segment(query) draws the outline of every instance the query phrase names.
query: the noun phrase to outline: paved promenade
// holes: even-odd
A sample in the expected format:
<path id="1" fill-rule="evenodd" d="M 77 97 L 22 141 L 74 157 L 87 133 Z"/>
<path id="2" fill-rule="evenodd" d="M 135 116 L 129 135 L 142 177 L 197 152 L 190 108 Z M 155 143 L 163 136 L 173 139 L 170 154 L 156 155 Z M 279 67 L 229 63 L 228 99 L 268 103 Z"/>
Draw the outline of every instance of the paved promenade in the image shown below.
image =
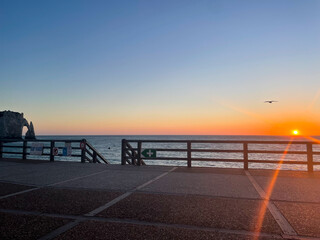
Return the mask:
<path id="1" fill-rule="evenodd" d="M 80 163 L 30 161 L 26 162 L 0 160 L 0 239 L 193 239 L 320 239 L 320 172 L 309 174 L 305 172 L 285 171 L 257 170 L 198 168 L 151 166 L 129 166 Z"/>

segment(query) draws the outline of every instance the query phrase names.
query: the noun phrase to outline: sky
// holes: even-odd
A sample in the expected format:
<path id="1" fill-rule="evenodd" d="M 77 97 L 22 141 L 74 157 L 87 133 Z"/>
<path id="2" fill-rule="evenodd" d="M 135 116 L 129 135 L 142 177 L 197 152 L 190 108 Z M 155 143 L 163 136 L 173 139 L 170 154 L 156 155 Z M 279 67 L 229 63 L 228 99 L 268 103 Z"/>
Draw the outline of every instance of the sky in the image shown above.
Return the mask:
<path id="1" fill-rule="evenodd" d="M 227 0 L 217 1 L 179 1 L 175 0 L 147 1 L 100 1 L 64 0 L 34 1 L 0 0 L 0 110 L 23 112 L 26 118 L 34 123 L 36 134 L 94 134 L 127 135 L 131 134 L 234 135 L 290 135 L 295 128 L 303 135 L 320 135 L 320 0 L 234 1 Z M 271 104 L 264 103 L 265 99 L 279 101 Z"/>

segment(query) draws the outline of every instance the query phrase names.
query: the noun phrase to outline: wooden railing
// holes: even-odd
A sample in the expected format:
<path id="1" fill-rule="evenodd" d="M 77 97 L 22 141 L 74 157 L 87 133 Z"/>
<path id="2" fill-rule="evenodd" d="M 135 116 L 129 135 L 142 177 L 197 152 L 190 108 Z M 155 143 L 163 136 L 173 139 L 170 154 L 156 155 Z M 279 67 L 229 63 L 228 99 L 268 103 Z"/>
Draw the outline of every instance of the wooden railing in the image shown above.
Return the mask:
<path id="1" fill-rule="evenodd" d="M 127 140 L 123 139 L 122 142 L 122 150 L 121 154 L 122 158 L 122 165 L 125 165 L 126 163 L 130 165 L 146 165 L 144 161 L 140 158 L 139 157 L 141 154 L 142 153 L 138 151 L 138 149 L 133 148 Z M 141 146 L 140 149 L 141 151 Z"/>
<path id="2" fill-rule="evenodd" d="M 11 139 L 13 140 L 4 139 L 0 139 L 0 159 L 4 158 L 4 154 L 8 158 L 12 158 L 12 156 L 19 159 L 26 160 L 28 155 L 31 155 L 30 150 L 32 146 L 32 143 L 38 142 L 44 144 L 43 148 L 44 152 L 40 155 L 34 156 L 34 158 L 44 160 L 55 161 L 55 157 L 60 157 L 77 158 L 81 160 L 81 162 L 102 163 L 109 163 L 91 144 L 84 139 L 80 140 L 23 140 L 25 139 L 19 140 Z M 66 143 L 70 143 L 72 147 L 72 154 L 68 156 L 62 154 L 63 147 L 65 146 L 61 145 Z M 7 149 L 11 149 L 10 151 Z M 46 150 L 49 149 L 49 151 Z"/>
<path id="3" fill-rule="evenodd" d="M 193 161 L 221 162 L 231 162 L 242 163 L 245 170 L 249 169 L 249 163 L 274 164 L 297 164 L 306 165 L 309 172 L 313 172 L 314 165 L 320 165 L 320 161 L 313 161 L 314 155 L 320 155 L 320 151 L 314 151 L 313 146 L 320 143 L 316 142 L 298 141 L 224 141 L 215 140 L 211 141 L 207 140 L 133 140 L 122 139 L 122 145 L 121 164 L 124 165 L 128 163 L 136 165 L 142 165 L 147 160 L 163 160 L 182 161 L 186 161 L 188 167 L 191 167 Z M 249 158 L 250 154 L 279 154 L 283 157 L 286 154 L 301 154 L 306 156 L 306 161 L 296 160 L 288 160 L 285 158 L 278 160 L 254 159 Z M 213 158 L 193 157 L 193 153 L 237 153 L 242 155 L 242 158 L 233 159 L 221 158 Z M 158 153 L 165 152 L 185 153 L 186 157 L 169 157 L 165 156 L 145 157 L 140 154 L 146 149 L 150 149 L 154 150 Z M 229 149 L 203 148 L 192 148 L 194 144 L 219 144 L 234 144 L 241 145 L 241 149 Z M 251 148 L 258 145 L 268 147 L 268 145 L 284 145 L 288 150 L 274 150 L 271 146 L 271 150 L 256 150 Z M 169 144 L 181 144 L 185 146 L 182 148 L 167 148 L 153 147 L 162 143 Z M 304 150 L 290 150 L 293 145 L 300 145 L 306 148 Z M 148 144 L 148 147 L 142 146 Z"/>

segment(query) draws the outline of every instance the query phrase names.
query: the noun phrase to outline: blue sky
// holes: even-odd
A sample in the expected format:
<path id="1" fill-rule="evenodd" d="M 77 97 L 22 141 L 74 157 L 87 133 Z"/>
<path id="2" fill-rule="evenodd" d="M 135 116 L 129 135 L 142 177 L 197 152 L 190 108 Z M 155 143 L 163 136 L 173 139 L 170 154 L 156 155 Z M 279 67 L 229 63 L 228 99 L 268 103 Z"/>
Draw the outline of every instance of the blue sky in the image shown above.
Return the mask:
<path id="1" fill-rule="evenodd" d="M 310 105 L 320 88 L 319 76 L 320 32 L 320 1 L 311 1 L 168 1 L 29 1 L 1 0 L 0 5 L 0 108 L 24 112 L 37 122 L 41 133 L 69 132 L 60 127 L 65 123 L 68 127 L 77 119 L 86 130 L 78 133 L 90 133 L 90 125 L 100 123 L 101 134 L 116 133 L 121 129 L 120 120 L 125 130 L 126 120 L 131 123 L 129 133 L 140 133 L 146 119 L 158 127 L 157 119 L 169 119 L 165 123 L 169 130 L 175 128 L 181 119 L 190 119 L 195 125 L 189 124 L 188 128 L 197 128 L 203 122 L 219 125 L 223 118 L 231 116 L 236 119 L 248 117 L 225 106 L 234 105 L 263 115 L 267 111 L 261 103 L 266 99 L 273 98 L 282 102 L 268 114 L 277 115 L 287 109 L 301 113 Z M 80 122 L 79 118 L 85 114 L 90 116 Z M 51 121 L 54 116 L 59 116 L 57 122 Z M 166 133 L 165 127 L 158 131 Z M 212 127 L 210 134 L 216 133 Z M 320 106 L 316 99 L 315 106 Z M 74 128 L 70 133 L 77 133 Z M 319 116 L 314 112 L 315 118 Z"/>

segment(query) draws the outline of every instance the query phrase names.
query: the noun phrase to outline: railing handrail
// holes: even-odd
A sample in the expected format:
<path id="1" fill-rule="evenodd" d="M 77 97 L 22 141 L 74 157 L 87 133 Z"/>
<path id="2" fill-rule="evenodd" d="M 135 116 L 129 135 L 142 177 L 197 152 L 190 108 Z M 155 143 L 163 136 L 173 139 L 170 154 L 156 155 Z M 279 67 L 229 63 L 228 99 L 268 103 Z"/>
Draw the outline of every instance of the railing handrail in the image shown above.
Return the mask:
<path id="1" fill-rule="evenodd" d="M 268 140 L 264 141 L 246 140 L 150 140 L 122 139 L 122 159 L 121 163 L 124 165 L 131 157 L 126 154 L 127 149 L 141 153 L 136 157 L 142 161 L 147 159 L 158 160 L 170 160 L 187 161 L 188 168 L 192 166 L 192 161 L 205 161 L 228 162 L 242 162 L 244 165 L 244 169 L 247 170 L 249 163 L 267 163 L 300 164 L 306 164 L 309 172 L 313 172 L 313 165 L 320 165 L 320 162 L 313 162 L 313 155 L 320 155 L 320 151 L 313 151 L 312 144 L 320 144 L 320 141 L 316 142 L 310 141 L 272 141 Z M 296 160 L 292 161 L 284 160 L 263 160 L 249 159 L 247 155 L 252 153 L 265 154 L 301 154 L 306 155 L 308 161 L 302 161 Z M 288 144 L 297 144 L 306 146 L 306 150 L 292 150 L 288 149 L 287 151 L 275 150 L 257 150 L 248 148 L 249 145 L 257 145 Z M 210 158 L 192 157 L 192 152 L 199 152 L 208 153 L 212 152 L 227 153 L 243 153 L 243 158 L 236 159 L 214 158 Z M 141 156 L 142 149 L 150 149 L 161 152 L 186 152 L 188 157 L 147 157 Z M 192 144 L 198 144 L 196 143 L 230 144 L 242 144 L 242 149 L 224 149 L 202 148 L 192 148 Z M 183 143 L 187 145 L 182 148 L 165 148 L 148 146 L 143 148 L 142 143 Z M 136 143 L 137 147 L 133 148 L 129 143 Z M 132 148 L 126 148 L 129 144 Z"/>
<path id="2" fill-rule="evenodd" d="M 97 148 L 95 148 L 88 142 L 86 142 L 86 144 L 90 149 L 96 153 L 96 155 L 100 157 L 102 161 L 103 160 L 106 164 L 110 163 L 107 161 L 108 160 L 104 158 L 96 149 Z"/>
<path id="3" fill-rule="evenodd" d="M 59 142 L 79 142 L 79 143 L 83 140 L 81 139 L 82 140 L 76 139 L 78 140 L 64 139 L 51 140 L 41 139 L 0 139 L 0 142 L 48 142 L 52 141 Z"/>
<path id="4" fill-rule="evenodd" d="M 309 143 L 316 144 L 320 144 L 320 139 L 319 142 L 318 142 L 306 140 L 307 141 L 298 141 L 292 140 L 294 141 L 280 140 L 274 141 L 268 140 L 264 141 L 258 140 L 148 140 L 124 139 L 128 142 L 134 142 L 153 143 L 185 143 L 189 142 L 196 143 L 236 143 L 243 144 L 241 143 L 256 144 L 304 144 Z"/>
<path id="5" fill-rule="evenodd" d="M 208 149 L 192 148 L 191 151 L 194 152 L 211 152 L 230 153 L 243 153 L 243 150 L 234 150 L 214 149 Z M 161 152 L 186 152 L 189 150 L 186 148 L 175 148 L 177 149 L 171 148 L 166 149 L 162 148 L 151 148 L 154 150 Z M 283 151 L 271 151 L 265 150 L 267 151 L 261 150 L 247 150 L 248 153 L 260 153 L 279 154 L 283 154 Z M 286 151 L 286 154 L 305 154 L 308 152 L 306 151 Z M 313 154 L 318 155 L 320 155 L 320 151 L 313 151 Z M 130 150 L 138 150 L 138 148 L 130 148 Z"/>

